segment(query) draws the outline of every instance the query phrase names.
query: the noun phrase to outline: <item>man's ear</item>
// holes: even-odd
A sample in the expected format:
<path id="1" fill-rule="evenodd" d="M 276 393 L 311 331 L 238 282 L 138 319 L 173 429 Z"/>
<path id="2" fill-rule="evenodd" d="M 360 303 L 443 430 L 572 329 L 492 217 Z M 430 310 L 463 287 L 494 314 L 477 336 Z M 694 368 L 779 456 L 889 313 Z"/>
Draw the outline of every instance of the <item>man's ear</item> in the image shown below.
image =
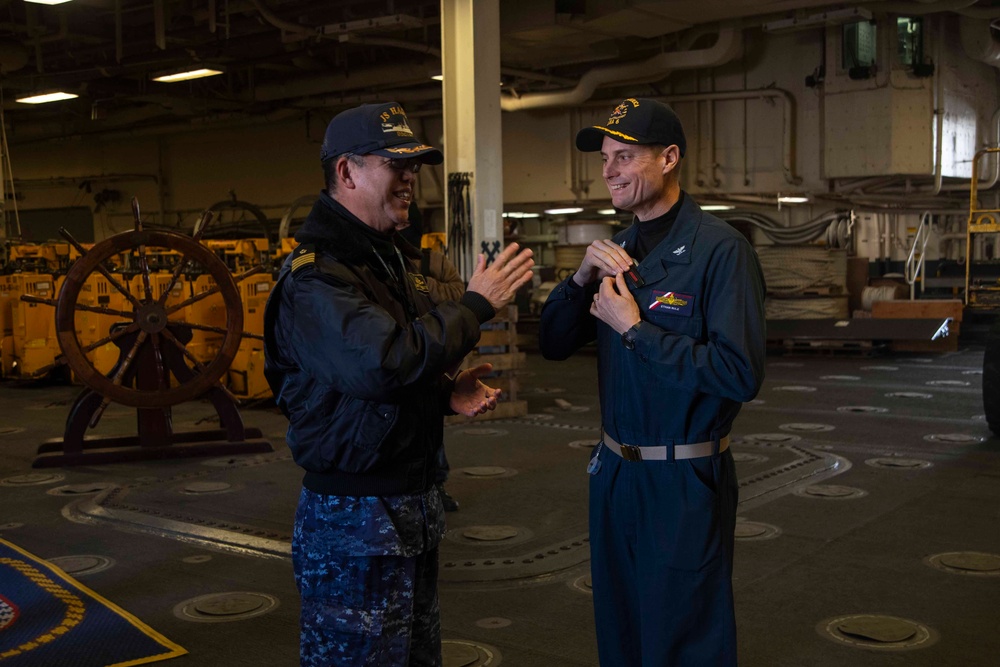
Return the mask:
<path id="1" fill-rule="evenodd" d="M 665 158 L 665 163 L 663 171 L 664 176 L 672 171 L 679 171 L 680 161 L 681 160 L 679 147 L 675 144 L 673 144 L 664 149 L 661 155 Z"/>
<path id="2" fill-rule="evenodd" d="M 353 178 L 353 171 L 358 167 L 347 158 L 343 157 L 339 157 L 336 162 L 334 168 L 334 176 L 338 182 L 338 187 L 342 186 L 345 188 L 352 189 L 356 187 Z"/>

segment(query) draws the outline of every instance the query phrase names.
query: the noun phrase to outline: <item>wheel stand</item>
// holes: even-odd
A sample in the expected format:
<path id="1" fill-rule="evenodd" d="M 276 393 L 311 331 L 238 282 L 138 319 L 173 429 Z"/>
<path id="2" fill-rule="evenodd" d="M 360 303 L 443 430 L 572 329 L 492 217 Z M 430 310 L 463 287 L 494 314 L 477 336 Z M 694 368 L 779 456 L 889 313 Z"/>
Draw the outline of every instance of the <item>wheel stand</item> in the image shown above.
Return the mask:
<path id="1" fill-rule="evenodd" d="M 107 403 L 103 396 L 92 389 L 86 389 L 78 396 L 69 413 L 63 438 L 52 439 L 42 444 L 32 464 L 33 468 L 56 467 L 188 457 L 215 456 L 271 452 L 275 450 L 268 441 L 259 439 L 262 435 L 258 428 L 245 428 L 234 399 L 218 385 L 201 395 L 212 402 L 220 421 L 220 429 L 176 433 L 172 430 L 171 407 L 137 407 L 138 434 L 127 436 L 84 436 L 89 425 L 96 424 Z M 157 351 L 148 341 L 139 347 L 135 360 L 122 376 L 123 384 L 135 383 L 136 389 L 154 392 L 169 382 L 170 372 L 182 384 L 195 375 L 186 364 L 181 353 L 173 346 Z M 114 341 L 122 353 L 110 375 L 115 376 L 124 361 L 125 351 L 133 348 L 138 334 L 132 333 Z M 186 343 L 190 338 L 189 331 L 170 327 L 176 337 Z M 162 364 L 157 358 L 158 351 L 162 355 Z"/>

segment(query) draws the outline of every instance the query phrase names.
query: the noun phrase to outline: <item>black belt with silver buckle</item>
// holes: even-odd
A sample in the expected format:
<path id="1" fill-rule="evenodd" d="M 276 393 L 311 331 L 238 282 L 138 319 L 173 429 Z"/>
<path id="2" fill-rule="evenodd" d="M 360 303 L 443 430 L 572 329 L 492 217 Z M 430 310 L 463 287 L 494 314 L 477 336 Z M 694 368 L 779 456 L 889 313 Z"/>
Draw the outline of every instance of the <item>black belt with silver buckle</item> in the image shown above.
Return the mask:
<path id="1" fill-rule="evenodd" d="M 704 457 L 723 452 L 729 447 L 730 439 L 728 435 L 719 440 L 717 450 L 715 441 L 667 446 L 638 446 L 618 443 L 605 433 L 603 437 L 603 443 L 613 452 L 628 461 L 657 460 L 665 461 L 671 459 L 669 450 L 673 450 L 673 459 L 678 460 Z"/>

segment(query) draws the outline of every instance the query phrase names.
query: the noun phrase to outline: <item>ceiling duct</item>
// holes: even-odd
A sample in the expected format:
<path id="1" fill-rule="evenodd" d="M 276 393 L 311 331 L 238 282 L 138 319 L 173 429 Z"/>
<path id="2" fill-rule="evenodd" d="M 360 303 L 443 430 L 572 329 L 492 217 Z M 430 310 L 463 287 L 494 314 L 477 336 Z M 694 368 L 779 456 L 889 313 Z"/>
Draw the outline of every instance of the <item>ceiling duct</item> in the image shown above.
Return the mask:
<path id="1" fill-rule="evenodd" d="M 993 30 L 989 21 L 976 19 L 962 16 L 960 20 L 960 37 L 964 52 L 969 58 L 983 62 L 995 67 L 1000 67 L 1000 43 L 993 37 Z"/>
<path id="2" fill-rule="evenodd" d="M 570 106 L 581 104 L 589 99 L 597 89 L 608 84 L 623 83 L 646 83 L 660 80 L 675 70 L 718 67 L 742 55 L 743 42 L 741 28 L 730 25 L 720 28 L 716 42 L 709 48 L 683 51 L 664 52 L 643 61 L 593 69 L 584 74 L 574 88 L 568 90 L 525 94 L 519 97 L 505 95 L 501 99 L 501 107 L 505 112 L 536 108 Z"/>

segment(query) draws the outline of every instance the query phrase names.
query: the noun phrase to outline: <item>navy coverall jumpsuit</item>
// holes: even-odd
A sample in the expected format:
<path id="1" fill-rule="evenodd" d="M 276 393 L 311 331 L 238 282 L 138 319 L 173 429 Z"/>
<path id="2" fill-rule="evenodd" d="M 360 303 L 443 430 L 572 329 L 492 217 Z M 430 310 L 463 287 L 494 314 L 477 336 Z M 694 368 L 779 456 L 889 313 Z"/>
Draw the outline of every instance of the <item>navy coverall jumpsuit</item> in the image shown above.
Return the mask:
<path id="1" fill-rule="evenodd" d="M 690 196 L 684 196 L 677 218 L 667 235 L 637 266 L 644 284 L 631 290 L 643 319 L 633 350 L 625 347 L 619 334 L 588 313 L 597 283 L 581 289 L 569 277 L 554 289 L 542 310 L 539 345 L 546 359 L 564 359 L 596 337 L 603 432 L 619 443 L 638 446 L 669 446 L 719 440 L 729 433 L 742 404 L 756 396 L 763 379 L 765 350 L 764 281 L 756 253 L 746 239 L 725 222 L 702 211 Z M 736 665 L 736 650 L 732 584 L 732 561 L 738 486 L 731 451 L 693 459 L 626 461 L 605 446 L 596 448 L 590 481 L 590 525 L 593 591 L 600 664 L 656 667 Z M 635 245 L 636 225 L 613 237 L 627 251 Z"/>

